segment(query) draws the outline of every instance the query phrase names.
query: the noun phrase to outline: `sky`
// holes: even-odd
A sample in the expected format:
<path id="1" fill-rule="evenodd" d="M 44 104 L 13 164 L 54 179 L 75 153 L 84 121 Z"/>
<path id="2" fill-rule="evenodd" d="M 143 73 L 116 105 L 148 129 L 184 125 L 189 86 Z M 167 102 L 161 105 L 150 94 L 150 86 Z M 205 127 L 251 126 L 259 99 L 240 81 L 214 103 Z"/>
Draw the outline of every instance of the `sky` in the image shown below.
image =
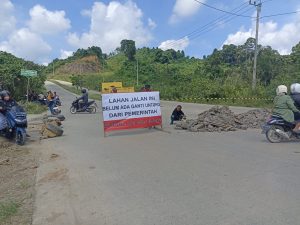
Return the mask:
<path id="1" fill-rule="evenodd" d="M 104 53 L 111 53 L 118 47 L 122 39 L 130 39 L 135 41 L 137 47 L 158 47 L 164 50 L 169 49 L 184 50 L 187 56 L 201 58 L 212 53 L 215 48 L 220 49 L 225 44 L 242 44 L 250 37 L 255 37 L 255 24 L 256 8 L 246 0 L 117 0 L 113 1 L 105 0 L 99 1 L 85 0 L 0 0 L 0 51 L 7 51 L 19 57 L 45 65 L 56 58 L 66 58 L 79 48 L 86 48 L 92 46 L 100 46 Z M 262 7 L 259 34 L 259 44 L 268 45 L 277 50 L 282 54 L 289 54 L 293 46 L 300 42 L 300 13 L 291 14 L 282 16 L 263 17 L 276 14 L 300 10 L 300 0 L 262 0 Z M 225 13 L 199 3 L 200 2 L 224 11 L 230 11 L 243 17 Z"/>

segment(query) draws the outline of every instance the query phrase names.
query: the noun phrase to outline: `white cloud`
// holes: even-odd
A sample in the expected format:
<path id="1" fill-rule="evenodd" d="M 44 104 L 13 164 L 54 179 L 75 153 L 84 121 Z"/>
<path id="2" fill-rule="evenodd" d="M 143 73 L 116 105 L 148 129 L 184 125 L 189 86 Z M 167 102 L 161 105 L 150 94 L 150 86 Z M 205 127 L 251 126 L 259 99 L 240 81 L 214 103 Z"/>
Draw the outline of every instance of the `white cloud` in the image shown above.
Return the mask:
<path id="1" fill-rule="evenodd" d="M 48 61 L 48 55 L 51 51 L 51 47 L 38 35 L 34 33 L 27 28 L 23 28 L 16 31 L 11 34 L 7 41 L 4 41 L 0 43 L 0 50 L 9 52 L 19 57 L 38 62 Z"/>
<path id="2" fill-rule="evenodd" d="M 173 12 L 169 20 L 170 23 L 175 23 L 179 21 L 180 19 L 192 16 L 196 14 L 200 8 L 201 6 L 200 4 L 193 0 L 176 0 L 176 2 L 173 8 Z M 202 2 L 206 2 L 206 0 L 202 0 Z"/>
<path id="3" fill-rule="evenodd" d="M 291 52 L 291 48 L 296 45 L 299 41 L 300 33 L 300 17 L 298 14 L 298 17 L 294 17 L 294 21 L 287 23 L 280 27 L 277 23 L 273 21 L 269 21 L 264 23 L 260 23 L 259 36 L 259 44 L 266 46 L 270 46 L 274 49 L 278 50 L 280 54 L 288 54 Z M 252 24 L 252 27 L 247 30 L 245 28 L 241 28 L 238 32 L 228 35 L 227 39 L 225 40 L 224 44 L 235 44 L 237 45 L 244 44 L 246 40 L 250 37 L 255 37 L 255 24 Z"/>
<path id="4" fill-rule="evenodd" d="M 188 47 L 189 43 L 189 39 L 188 37 L 184 37 L 184 38 L 177 40 L 169 40 L 162 42 L 159 46 L 160 49 L 164 50 L 173 49 L 177 51 L 178 50 L 183 50 Z"/>
<path id="5" fill-rule="evenodd" d="M 10 0 L 0 0 L 0 36 L 9 34 L 9 33 L 15 29 L 16 20 L 14 16 L 14 6 Z"/>
<path id="6" fill-rule="evenodd" d="M 66 16 L 64 11 L 50 11 L 48 10 L 44 7 L 40 5 L 35 5 L 30 11 L 29 13 L 31 18 L 29 22 L 28 23 L 29 28 L 33 31 L 37 33 L 44 34 L 56 34 L 63 31 L 67 30 L 71 27 L 71 23 L 70 20 L 65 17 Z"/>
<path id="7" fill-rule="evenodd" d="M 70 28 L 70 20 L 65 17 L 66 16 L 64 11 L 49 11 L 44 6 L 36 5 L 29 10 L 30 19 L 24 26 L 18 29 L 13 25 L 17 22 L 14 17 L 13 12 L 14 7 L 9 0 L 0 0 L 0 30 L 1 34 L 5 24 L 11 24 L 11 31 L 4 36 L 4 41 L 0 42 L 0 50 L 9 52 L 17 56 L 25 59 L 34 61 L 40 63 L 46 63 L 50 61 L 49 56 L 52 50 L 51 46 L 43 39 L 42 35 L 57 34 Z M 6 16 L 10 14 L 10 17 Z M 6 17 L 6 20 L 2 19 Z M 67 54 L 67 51 L 64 53 Z M 5 23 L 2 21 L 6 21 Z"/>
<path id="8" fill-rule="evenodd" d="M 82 16 L 91 17 L 91 13 L 93 13 L 89 10 L 85 10 L 87 9 L 83 10 L 82 9 L 81 14 Z"/>
<path id="9" fill-rule="evenodd" d="M 90 31 L 86 33 L 79 35 L 75 33 L 69 34 L 68 39 L 69 44 L 75 47 L 86 48 L 95 45 L 101 47 L 104 52 L 110 52 L 120 45 L 121 40 L 126 39 L 130 39 L 135 41 L 137 46 L 146 45 L 152 38 L 152 37 L 148 29 L 144 27 L 142 20 L 143 15 L 142 11 L 138 8 L 136 4 L 129 0 L 123 4 L 114 0 L 107 5 L 101 2 L 95 2 L 91 11 L 91 20 Z M 88 11 L 85 11 L 84 15 L 86 15 Z"/>
<path id="10" fill-rule="evenodd" d="M 148 18 L 148 25 L 151 29 L 155 29 L 157 26 L 157 24 L 150 18 Z"/>
<path id="11" fill-rule="evenodd" d="M 65 59 L 73 55 L 73 51 L 69 51 L 63 50 L 61 48 L 60 52 L 61 54 L 60 59 Z"/>

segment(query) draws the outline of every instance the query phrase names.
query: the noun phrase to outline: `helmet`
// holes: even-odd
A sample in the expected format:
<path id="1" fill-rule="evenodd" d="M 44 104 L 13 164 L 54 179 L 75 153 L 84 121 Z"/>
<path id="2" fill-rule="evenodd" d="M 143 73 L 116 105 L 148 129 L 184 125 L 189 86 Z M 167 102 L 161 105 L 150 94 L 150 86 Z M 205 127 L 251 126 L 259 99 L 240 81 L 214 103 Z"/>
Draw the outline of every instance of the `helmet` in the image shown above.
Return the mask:
<path id="1" fill-rule="evenodd" d="M 10 92 L 6 90 L 2 90 L 4 91 L 1 91 L 1 95 L 2 99 L 4 97 L 10 96 Z"/>
<path id="2" fill-rule="evenodd" d="M 86 93 L 86 89 L 82 89 L 81 91 L 82 93 Z"/>
<path id="3" fill-rule="evenodd" d="M 279 85 L 276 90 L 276 94 L 279 95 L 285 93 L 289 92 L 288 91 L 287 86 L 283 85 Z"/>
<path id="4" fill-rule="evenodd" d="M 293 83 L 291 86 L 291 92 L 292 94 L 296 93 L 300 93 L 300 84 L 298 83 Z"/>

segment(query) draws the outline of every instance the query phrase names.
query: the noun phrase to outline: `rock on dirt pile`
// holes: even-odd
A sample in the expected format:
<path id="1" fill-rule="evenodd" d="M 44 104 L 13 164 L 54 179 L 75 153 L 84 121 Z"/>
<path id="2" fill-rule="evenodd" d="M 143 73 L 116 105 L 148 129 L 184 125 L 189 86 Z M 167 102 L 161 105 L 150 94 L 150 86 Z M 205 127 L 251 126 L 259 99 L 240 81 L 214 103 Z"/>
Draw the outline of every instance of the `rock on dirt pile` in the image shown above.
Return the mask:
<path id="1" fill-rule="evenodd" d="M 199 114 L 197 119 L 191 119 L 179 122 L 175 128 L 178 129 L 185 129 L 194 132 L 214 132 L 231 131 L 235 131 L 240 129 L 244 130 L 248 128 L 259 128 L 263 124 L 270 113 L 268 110 L 256 109 L 258 110 L 251 110 L 245 113 L 239 114 L 235 114 L 226 106 L 215 106 L 210 109 Z"/>

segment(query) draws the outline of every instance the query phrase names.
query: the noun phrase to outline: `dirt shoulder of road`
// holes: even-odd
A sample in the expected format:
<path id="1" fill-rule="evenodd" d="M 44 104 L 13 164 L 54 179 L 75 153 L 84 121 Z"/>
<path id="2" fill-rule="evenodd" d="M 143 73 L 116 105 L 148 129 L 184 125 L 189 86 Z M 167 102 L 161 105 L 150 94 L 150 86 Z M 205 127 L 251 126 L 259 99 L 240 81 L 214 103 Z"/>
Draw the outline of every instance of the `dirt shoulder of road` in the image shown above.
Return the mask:
<path id="1" fill-rule="evenodd" d="M 31 136 L 25 145 L 26 146 L 18 146 L 13 142 L 9 142 L 7 139 L 0 137 L 0 225 L 28 225 L 32 224 L 32 218 L 34 206 L 36 175 L 38 166 L 39 152 L 41 145 L 39 139 L 39 128 L 33 125 L 29 125 L 28 131 Z"/>

